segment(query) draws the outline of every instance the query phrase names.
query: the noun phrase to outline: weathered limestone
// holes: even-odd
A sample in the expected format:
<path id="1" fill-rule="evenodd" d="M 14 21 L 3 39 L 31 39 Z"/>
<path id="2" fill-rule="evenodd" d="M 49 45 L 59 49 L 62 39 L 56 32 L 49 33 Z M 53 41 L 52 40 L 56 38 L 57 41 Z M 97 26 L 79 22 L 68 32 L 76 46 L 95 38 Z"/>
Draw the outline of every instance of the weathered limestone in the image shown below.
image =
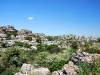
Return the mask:
<path id="1" fill-rule="evenodd" d="M 33 34 L 32 31 L 31 31 L 24 29 L 20 29 L 22 30 L 18 31 L 18 35 L 32 35 Z"/>
<path id="2" fill-rule="evenodd" d="M 70 63 L 63 65 L 65 66 L 61 69 L 63 70 L 57 71 L 55 71 L 51 74 L 54 75 L 78 75 L 81 70 L 78 66 L 74 65 L 75 64 L 71 61 L 68 62 Z"/>
<path id="3" fill-rule="evenodd" d="M 76 51 L 78 52 L 72 54 L 71 61 L 73 61 L 75 63 L 79 61 L 82 61 L 88 63 L 93 63 L 94 59 L 93 55 L 85 52 L 83 52 L 80 50 Z"/>
<path id="4" fill-rule="evenodd" d="M 40 67 L 42 68 L 33 69 L 33 66 L 29 64 L 24 63 L 21 68 L 21 72 L 16 73 L 13 75 L 49 75 L 50 72 L 48 68 L 44 68 Z"/>
<path id="5" fill-rule="evenodd" d="M 34 73 L 32 74 L 37 75 L 49 75 L 50 73 L 50 72 L 48 68 L 36 68 L 38 69 L 34 69 Z"/>

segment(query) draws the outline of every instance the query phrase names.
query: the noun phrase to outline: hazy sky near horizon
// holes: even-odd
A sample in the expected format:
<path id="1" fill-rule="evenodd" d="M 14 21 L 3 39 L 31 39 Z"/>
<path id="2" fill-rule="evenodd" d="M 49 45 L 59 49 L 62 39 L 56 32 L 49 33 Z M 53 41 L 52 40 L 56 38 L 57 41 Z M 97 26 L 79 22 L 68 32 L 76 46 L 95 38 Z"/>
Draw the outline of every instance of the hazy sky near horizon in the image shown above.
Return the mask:
<path id="1" fill-rule="evenodd" d="M 72 34 L 78 35 L 95 36 L 100 36 L 100 0 L 0 0 L 0 26 L 5 26 L 9 24 L 14 26 L 15 28 L 19 30 L 19 29 L 23 29 L 23 28 L 27 29 L 32 30 L 33 33 L 43 33 L 47 35 L 55 35 Z"/>

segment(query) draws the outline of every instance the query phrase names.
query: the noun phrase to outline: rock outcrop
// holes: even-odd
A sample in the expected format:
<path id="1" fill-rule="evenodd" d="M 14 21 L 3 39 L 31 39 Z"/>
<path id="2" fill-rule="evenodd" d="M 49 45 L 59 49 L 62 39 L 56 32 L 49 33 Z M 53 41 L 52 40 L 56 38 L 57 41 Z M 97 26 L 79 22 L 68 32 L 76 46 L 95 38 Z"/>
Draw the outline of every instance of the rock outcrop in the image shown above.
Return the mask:
<path id="1" fill-rule="evenodd" d="M 33 69 L 32 65 L 24 63 L 21 68 L 21 72 L 16 73 L 15 75 L 26 75 L 33 74 Z"/>
<path id="2" fill-rule="evenodd" d="M 33 34 L 32 31 L 24 29 L 22 29 L 18 31 L 18 35 L 32 35 Z"/>
<path id="3" fill-rule="evenodd" d="M 78 66 L 74 65 L 75 64 L 71 61 L 68 62 L 70 63 L 63 65 L 65 66 L 61 69 L 63 70 L 57 71 L 55 71 L 51 74 L 54 75 L 78 75 L 81 70 Z"/>
<path id="4" fill-rule="evenodd" d="M 32 74 L 37 75 L 49 75 L 50 73 L 50 72 L 48 68 L 36 68 L 38 69 L 34 69 L 34 73 Z"/>
<path id="5" fill-rule="evenodd" d="M 48 68 L 41 68 L 43 67 L 35 69 L 34 69 L 32 65 L 24 63 L 21 68 L 21 72 L 15 73 L 15 75 L 49 75 L 50 72 Z"/>
<path id="6" fill-rule="evenodd" d="M 8 31 L 12 31 L 17 30 L 13 27 L 15 26 L 7 25 L 9 26 L 1 26 L 0 29 L 0 33 L 5 34 L 7 30 Z"/>
<path id="7" fill-rule="evenodd" d="M 84 52 L 83 52 L 80 50 L 76 51 L 78 52 L 72 54 L 71 61 L 75 63 L 79 61 L 81 61 L 87 63 L 93 63 L 94 59 L 94 56 L 91 54 Z"/>

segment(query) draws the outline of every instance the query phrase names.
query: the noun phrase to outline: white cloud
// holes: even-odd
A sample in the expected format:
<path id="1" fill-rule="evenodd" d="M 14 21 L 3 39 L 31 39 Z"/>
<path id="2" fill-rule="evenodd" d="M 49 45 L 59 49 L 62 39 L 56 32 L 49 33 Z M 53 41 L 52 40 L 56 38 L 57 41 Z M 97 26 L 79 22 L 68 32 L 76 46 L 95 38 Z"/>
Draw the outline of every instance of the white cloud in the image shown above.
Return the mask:
<path id="1" fill-rule="evenodd" d="M 27 19 L 32 20 L 33 20 L 33 17 L 30 17 Z"/>

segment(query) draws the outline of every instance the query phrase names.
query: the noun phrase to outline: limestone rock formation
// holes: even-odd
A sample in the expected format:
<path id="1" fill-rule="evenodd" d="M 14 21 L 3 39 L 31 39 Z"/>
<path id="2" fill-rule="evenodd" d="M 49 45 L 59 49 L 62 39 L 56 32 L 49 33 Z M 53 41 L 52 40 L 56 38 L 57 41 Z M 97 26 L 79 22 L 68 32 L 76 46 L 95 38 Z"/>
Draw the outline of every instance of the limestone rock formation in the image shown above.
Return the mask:
<path id="1" fill-rule="evenodd" d="M 32 31 L 24 29 L 22 29 L 18 31 L 18 35 L 32 35 L 33 34 Z"/>
<path id="2" fill-rule="evenodd" d="M 50 72 L 48 68 L 36 68 L 38 69 L 34 69 L 34 73 L 32 74 L 37 75 L 49 75 L 50 73 Z"/>
<path id="3" fill-rule="evenodd" d="M 21 68 L 21 72 L 15 73 L 15 75 L 49 75 L 50 72 L 48 68 L 44 68 L 40 67 L 42 68 L 33 69 L 32 65 L 24 63 Z"/>
<path id="4" fill-rule="evenodd" d="M 13 27 L 15 26 L 7 25 L 9 26 L 1 26 L 0 29 L 0 33 L 5 34 L 7 30 L 8 31 L 12 31 L 17 30 Z"/>
<path id="5" fill-rule="evenodd" d="M 54 75 L 78 75 L 81 70 L 78 66 L 74 65 L 75 64 L 71 61 L 68 62 L 70 63 L 63 65 L 65 66 L 61 69 L 63 70 L 57 71 L 55 71 L 51 74 Z"/>
<path id="6" fill-rule="evenodd" d="M 15 75 L 26 75 L 33 74 L 33 69 L 32 65 L 24 63 L 21 68 L 21 72 L 15 73 Z"/>
<path id="7" fill-rule="evenodd" d="M 77 52 L 72 54 L 71 61 L 75 63 L 79 61 L 81 61 L 87 63 L 93 63 L 94 59 L 94 56 L 91 54 L 84 52 L 80 51 L 82 50 L 77 50 Z"/>

